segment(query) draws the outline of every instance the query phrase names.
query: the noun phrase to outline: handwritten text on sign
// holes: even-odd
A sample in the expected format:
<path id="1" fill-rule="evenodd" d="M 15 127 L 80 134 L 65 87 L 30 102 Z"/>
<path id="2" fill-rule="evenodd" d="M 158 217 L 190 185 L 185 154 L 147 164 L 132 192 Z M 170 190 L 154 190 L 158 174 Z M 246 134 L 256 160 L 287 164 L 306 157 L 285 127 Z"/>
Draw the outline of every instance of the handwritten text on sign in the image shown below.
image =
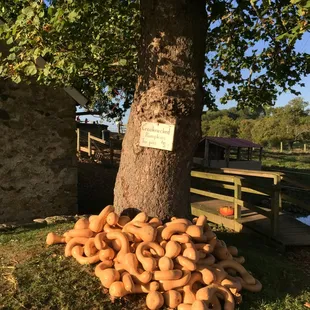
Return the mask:
<path id="1" fill-rule="evenodd" d="M 173 147 L 174 133 L 175 129 L 175 125 L 165 124 L 159 123 L 143 122 L 141 126 L 140 141 L 140 146 L 153 148 L 172 151 Z"/>

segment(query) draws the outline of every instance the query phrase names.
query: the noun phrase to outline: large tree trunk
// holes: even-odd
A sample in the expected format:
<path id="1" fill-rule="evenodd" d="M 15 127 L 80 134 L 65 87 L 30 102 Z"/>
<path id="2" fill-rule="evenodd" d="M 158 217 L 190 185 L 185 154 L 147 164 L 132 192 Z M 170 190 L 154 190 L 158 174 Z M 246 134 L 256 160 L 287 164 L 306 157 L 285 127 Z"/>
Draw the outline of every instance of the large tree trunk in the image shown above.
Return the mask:
<path id="1" fill-rule="evenodd" d="M 128 208 L 142 210 L 153 216 L 157 216 L 164 219 L 173 215 L 186 217 L 189 213 L 189 203 L 190 173 L 193 154 L 201 133 L 201 115 L 203 104 L 203 96 L 202 79 L 204 72 L 204 68 L 206 24 L 205 0 L 141 0 L 141 13 L 142 43 L 139 56 L 139 72 L 134 101 L 132 106 L 126 134 L 124 139 L 120 166 L 116 182 L 114 204 L 118 212 Z M 141 123 L 146 121 L 171 124 L 175 124 L 175 132 L 173 150 L 169 151 L 143 147 L 139 146 Z"/>

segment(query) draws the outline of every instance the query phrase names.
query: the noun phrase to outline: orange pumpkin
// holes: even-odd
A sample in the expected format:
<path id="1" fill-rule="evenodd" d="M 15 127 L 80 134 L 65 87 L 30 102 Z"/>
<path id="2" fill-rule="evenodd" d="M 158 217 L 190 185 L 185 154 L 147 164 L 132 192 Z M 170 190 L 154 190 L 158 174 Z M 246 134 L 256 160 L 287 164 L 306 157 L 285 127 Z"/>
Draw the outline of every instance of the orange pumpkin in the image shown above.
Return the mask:
<path id="1" fill-rule="evenodd" d="M 221 210 L 219 210 L 221 215 L 226 216 L 232 216 L 234 213 L 234 209 L 232 207 L 226 206 L 224 206 L 219 209 Z"/>

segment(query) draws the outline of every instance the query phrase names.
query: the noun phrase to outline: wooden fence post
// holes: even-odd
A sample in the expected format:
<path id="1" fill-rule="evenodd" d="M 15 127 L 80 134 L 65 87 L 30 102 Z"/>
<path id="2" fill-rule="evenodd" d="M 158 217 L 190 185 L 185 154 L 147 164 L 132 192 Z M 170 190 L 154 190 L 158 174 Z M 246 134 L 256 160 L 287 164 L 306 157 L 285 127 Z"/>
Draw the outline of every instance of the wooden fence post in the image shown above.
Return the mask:
<path id="1" fill-rule="evenodd" d="M 279 212 L 282 207 L 281 194 L 281 189 L 280 185 L 281 179 L 280 175 L 275 175 L 273 181 L 275 189 L 271 198 L 271 226 L 272 236 L 276 236 L 278 232 L 279 218 Z"/>
<path id="2" fill-rule="evenodd" d="M 76 131 L 77 135 L 77 152 L 80 153 L 80 130 L 78 127 Z"/>
<path id="3" fill-rule="evenodd" d="M 304 151 L 306 154 L 307 150 L 307 144 L 304 144 Z"/>
<path id="4" fill-rule="evenodd" d="M 241 187 L 241 179 L 238 177 L 234 177 L 234 219 L 237 220 L 241 218 L 241 207 L 238 202 L 241 200 L 241 194 L 242 196 Z"/>
<path id="5" fill-rule="evenodd" d="M 280 142 L 280 151 L 282 154 L 283 150 L 283 142 Z"/>
<path id="6" fill-rule="evenodd" d="M 90 136 L 91 136 L 90 132 L 88 132 L 88 156 L 91 156 L 91 140 Z"/>

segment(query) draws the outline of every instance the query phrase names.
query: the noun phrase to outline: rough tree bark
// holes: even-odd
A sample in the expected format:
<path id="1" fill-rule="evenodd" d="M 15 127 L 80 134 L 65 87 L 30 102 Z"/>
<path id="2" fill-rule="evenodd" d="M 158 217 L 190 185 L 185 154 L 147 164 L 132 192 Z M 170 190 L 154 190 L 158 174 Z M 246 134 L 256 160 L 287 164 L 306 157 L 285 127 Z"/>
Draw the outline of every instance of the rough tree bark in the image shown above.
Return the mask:
<path id="1" fill-rule="evenodd" d="M 141 0 L 141 23 L 142 35 L 139 59 L 139 75 L 126 133 L 123 144 L 120 166 L 115 187 L 114 205 L 119 212 L 126 208 L 142 210 L 153 216 L 157 216 L 163 219 L 173 216 L 187 216 L 189 212 L 189 201 L 190 173 L 193 154 L 201 133 L 200 124 L 203 101 L 202 79 L 204 70 L 206 23 L 205 0 Z M 141 124 L 143 121 L 175 124 L 175 131 L 173 152 L 143 147 L 139 146 Z"/>

